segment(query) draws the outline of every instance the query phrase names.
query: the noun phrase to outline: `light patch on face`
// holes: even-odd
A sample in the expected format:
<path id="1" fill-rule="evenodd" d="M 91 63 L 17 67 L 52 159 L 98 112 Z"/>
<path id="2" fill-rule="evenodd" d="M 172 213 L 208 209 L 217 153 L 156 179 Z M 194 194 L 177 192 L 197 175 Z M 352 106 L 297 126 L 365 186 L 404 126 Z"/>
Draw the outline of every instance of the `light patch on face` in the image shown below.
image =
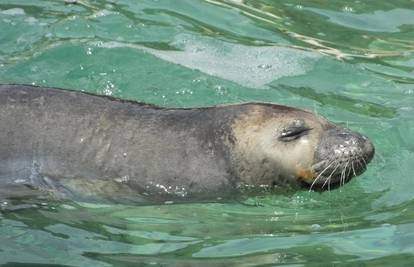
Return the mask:
<path id="1" fill-rule="evenodd" d="M 296 168 L 296 176 L 301 180 L 307 183 L 312 183 L 316 175 L 313 171 L 312 169 L 305 169 L 303 168 L 299 165 L 297 165 Z"/>
<path id="2" fill-rule="evenodd" d="M 236 121 L 232 126 L 234 135 L 236 139 L 235 151 L 233 153 L 233 162 L 242 181 L 246 183 L 255 184 L 271 184 L 273 183 L 280 184 L 286 183 L 297 184 L 301 179 L 311 183 L 315 176 L 312 171 L 312 167 L 314 160 L 315 151 L 319 142 L 323 120 L 313 114 L 299 110 L 288 110 L 285 112 L 275 112 L 271 109 L 261 106 L 255 106 L 252 110 Z M 305 124 L 307 128 L 311 129 L 297 139 L 288 142 L 278 140 L 284 129 L 296 124 L 301 125 Z"/>
<path id="3" fill-rule="evenodd" d="M 303 144 L 309 144 L 309 140 L 307 139 L 302 139 L 297 142 L 299 142 Z"/>

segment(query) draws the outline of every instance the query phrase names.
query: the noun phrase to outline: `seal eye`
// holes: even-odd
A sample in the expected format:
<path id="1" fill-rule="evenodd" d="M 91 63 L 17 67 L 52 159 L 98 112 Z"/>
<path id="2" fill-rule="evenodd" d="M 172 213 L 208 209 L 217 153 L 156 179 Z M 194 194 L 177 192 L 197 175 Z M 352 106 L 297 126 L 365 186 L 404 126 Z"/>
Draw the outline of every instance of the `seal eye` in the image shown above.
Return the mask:
<path id="1" fill-rule="evenodd" d="M 285 142 L 289 142 L 297 139 L 305 135 L 311 130 L 310 128 L 300 127 L 290 127 L 292 128 L 283 129 L 278 139 L 281 141 Z"/>

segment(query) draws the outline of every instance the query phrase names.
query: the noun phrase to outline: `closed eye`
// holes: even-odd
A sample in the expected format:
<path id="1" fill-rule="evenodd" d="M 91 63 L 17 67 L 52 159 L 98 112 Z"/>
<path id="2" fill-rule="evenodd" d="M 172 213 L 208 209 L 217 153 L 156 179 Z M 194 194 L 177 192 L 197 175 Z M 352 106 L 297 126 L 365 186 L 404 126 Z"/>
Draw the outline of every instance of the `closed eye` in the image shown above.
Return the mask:
<path id="1" fill-rule="evenodd" d="M 293 127 L 285 129 L 284 129 L 281 133 L 278 138 L 279 140 L 285 142 L 289 142 L 297 139 L 305 135 L 311 130 L 310 128 L 300 127 Z"/>

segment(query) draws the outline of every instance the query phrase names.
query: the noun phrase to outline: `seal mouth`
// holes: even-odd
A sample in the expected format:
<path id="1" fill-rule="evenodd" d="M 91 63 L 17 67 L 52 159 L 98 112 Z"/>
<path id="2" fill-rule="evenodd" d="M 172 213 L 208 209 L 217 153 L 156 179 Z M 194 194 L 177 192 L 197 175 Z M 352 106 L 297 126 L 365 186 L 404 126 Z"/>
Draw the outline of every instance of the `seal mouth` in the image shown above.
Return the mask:
<path id="1" fill-rule="evenodd" d="M 310 179 L 304 180 L 304 184 L 311 190 L 321 191 L 333 189 L 342 186 L 349 181 L 354 177 L 359 175 L 363 173 L 367 168 L 368 163 L 372 160 L 373 155 L 350 155 L 347 157 L 338 157 L 321 161 L 313 165 L 312 168 L 313 178 L 311 182 L 308 180 Z"/>
<path id="2" fill-rule="evenodd" d="M 342 186 L 354 177 L 363 173 L 367 168 L 368 163 L 372 160 L 376 149 L 366 136 L 349 130 L 335 127 L 325 132 L 321 142 L 318 146 L 315 156 L 316 163 L 311 166 L 312 176 L 304 180 L 308 185 L 311 190 L 325 190 Z"/>

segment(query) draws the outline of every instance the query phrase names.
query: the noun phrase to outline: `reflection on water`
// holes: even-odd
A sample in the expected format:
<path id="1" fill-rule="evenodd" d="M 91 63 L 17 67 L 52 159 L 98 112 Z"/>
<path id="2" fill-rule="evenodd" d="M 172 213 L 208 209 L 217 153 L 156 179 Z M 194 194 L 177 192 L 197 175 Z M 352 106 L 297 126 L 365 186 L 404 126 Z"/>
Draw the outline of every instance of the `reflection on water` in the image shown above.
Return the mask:
<path id="1" fill-rule="evenodd" d="M 378 104 L 349 97 L 341 95 L 336 95 L 332 93 L 318 93 L 311 88 L 303 87 L 297 88 L 286 86 L 281 86 L 277 87 L 272 87 L 279 90 L 285 90 L 293 94 L 295 94 L 305 98 L 311 99 L 324 105 L 329 105 L 337 108 L 341 108 L 344 110 L 348 110 L 354 113 L 361 114 L 373 117 L 388 118 L 393 118 L 398 115 L 395 109 Z"/>
<path id="2" fill-rule="evenodd" d="M 0 199 L 0 264 L 15 265 L 52 264 L 70 266 L 227 266 L 252 266 L 286 264 L 309 265 L 329 265 L 346 262 L 350 265 L 381 265 L 406 266 L 414 261 L 413 211 L 414 133 L 414 14 L 412 1 L 307 1 L 289 0 L 282 3 L 268 0 L 259 0 L 105 1 L 79 0 L 77 4 L 66 4 L 62 1 L 3 0 L 0 4 L 0 83 L 29 83 L 83 90 L 167 106 L 188 107 L 252 101 L 273 102 L 305 108 L 324 115 L 332 120 L 368 135 L 376 145 L 376 157 L 365 173 L 338 190 L 321 193 L 300 192 L 251 198 L 241 203 L 195 203 L 151 206 L 111 205 L 84 203 L 61 203 L 29 199 L 13 202 Z"/>

